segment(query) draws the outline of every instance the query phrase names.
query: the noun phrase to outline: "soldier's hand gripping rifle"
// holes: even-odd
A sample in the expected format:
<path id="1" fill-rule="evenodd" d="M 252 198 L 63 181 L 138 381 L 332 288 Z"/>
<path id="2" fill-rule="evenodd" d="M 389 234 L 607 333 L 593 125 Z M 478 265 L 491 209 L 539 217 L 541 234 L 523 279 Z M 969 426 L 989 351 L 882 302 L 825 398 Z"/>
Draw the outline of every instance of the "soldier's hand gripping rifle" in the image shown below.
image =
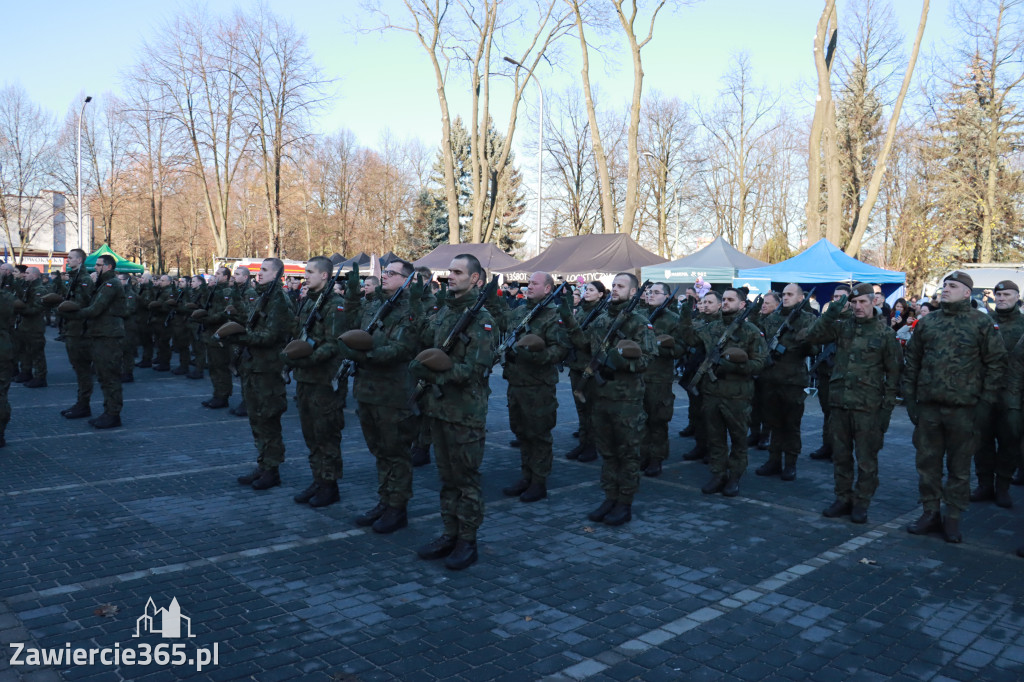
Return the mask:
<path id="1" fill-rule="evenodd" d="M 315 348 L 317 344 L 316 340 L 310 337 L 310 333 L 317 321 L 323 319 L 322 312 L 326 302 L 333 293 L 334 283 L 340 274 L 341 267 L 340 263 L 334 276 L 326 280 L 316 300 L 301 327 L 298 337 L 292 337 L 285 346 L 284 353 L 294 358 L 307 357 Z M 282 370 L 282 376 L 286 384 L 291 384 L 290 365 L 285 364 Z M 304 343 L 306 348 L 301 347 Z"/>
<path id="2" fill-rule="evenodd" d="M 180 287 L 174 300 L 174 304 L 164 320 L 163 326 L 166 328 L 170 326 L 176 315 L 177 308 L 180 304 L 186 289 L 186 287 Z"/>
<path id="3" fill-rule="evenodd" d="M 272 298 L 280 285 L 280 280 L 281 272 L 278 272 L 266 290 L 262 293 L 248 316 L 245 326 L 245 334 L 253 331 L 260 317 L 264 312 L 269 302 Z M 241 360 L 243 356 L 243 349 L 240 345 L 236 344 L 233 349 L 232 357 L 229 363 L 229 370 L 233 376 L 239 376 L 239 368 Z M 216 332 L 213 338 L 218 341 L 222 341 L 220 337 Z M 248 348 L 244 348 L 244 352 L 251 354 Z"/>
<path id="4" fill-rule="evenodd" d="M 770 341 L 767 346 L 768 351 L 766 362 L 769 366 L 773 364 L 776 357 L 781 357 L 788 348 L 780 343 L 781 336 L 785 331 L 793 329 L 792 324 L 805 306 L 803 301 L 795 305 Z M 814 288 L 807 295 L 805 300 L 814 294 L 815 290 Z"/>
<path id="5" fill-rule="evenodd" d="M 610 303 L 611 293 L 609 292 L 604 298 L 595 305 L 580 324 L 577 331 L 582 332 L 586 330 L 608 305 Z M 567 363 L 575 362 L 577 358 L 577 349 L 575 345 L 571 345 L 568 353 L 559 365 L 559 369 L 560 373 L 563 367 Z"/>
<path id="6" fill-rule="evenodd" d="M 758 296 L 752 304 L 748 304 L 743 311 L 736 316 L 717 341 L 708 351 L 704 359 L 686 388 L 687 392 L 694 396 L 699 395 L 699 383 L 705 375 L 713 382 L 718 381 L 714 371 L 722 359 L 721 355 L 727 344 L 733 339 L 736 332 L 753 311 L 759 309 L 763 301 L 763 296 Z"/>
<path id="7" fill-rule="evenodd" d="M 532 320 L 563 292 L 566 282 L 564 281 L 531 310 L 525 316 L 503 339 L 499 345 L 492 366 L 499 362 L 504 368 L 509 358 L 509 353 L 514 354 L 514 349 L 521 336 L 528 332 Z"/>
<path id="8" fill-rule="evenodd" d="M 481 289 L 474 304 L 466 310 L 451 329 L 440 348 L 446 355 L 450 355 L 457 342 L 461 340 L 468 343 L 468 338 L 465 333 L 488 299 L 496 294 L 498 286 L 498 278 L 496 274 L 489 283 Z M 428 387 L 428 383 L 421 379 L 417 383 L 409 402 L 408 407 L 416 416 L 420 413 L 418 405 L 419 400 Z"/>
<path id="9" fill-rule="evenodd" d="M 595 377 L 599 385 L 606 383 L 597 371 L 606 362 L 608 354 L 613 346 L 617 343 L 621 327 L 629 316 L 639 303 L 645 292 L 651 285 L 651 281 L 645 281 L 638 289 L 625 307 L 613 321 L 609 327 L 600 345 L 598 352 L 593 355 L 590 363 L 583 371 L 579 385 L 574 394 L 581 403 L 586 403 L 586 398 L 584 389 L 591 378 Z"/>
<path id="10" fill-rule="evenodd" d="M 82 271 L 84 270 L 84 263 L 76 271 L 74 276 L 69 282 L 67 287 L 64 291 L 62 302 L 72 300 L 78 287 Z M 63 316 L 59 316 L 58 327 L 58 336 L 62 336 L 64 333 L 64 329 L 66 318 Z"/>

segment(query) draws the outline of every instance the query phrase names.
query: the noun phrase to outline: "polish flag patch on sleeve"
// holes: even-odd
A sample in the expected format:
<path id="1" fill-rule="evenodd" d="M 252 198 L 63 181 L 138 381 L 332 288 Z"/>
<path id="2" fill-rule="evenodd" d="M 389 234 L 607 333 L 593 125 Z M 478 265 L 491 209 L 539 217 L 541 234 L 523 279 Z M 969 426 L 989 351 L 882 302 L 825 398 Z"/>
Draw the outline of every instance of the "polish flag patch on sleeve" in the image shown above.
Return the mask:
<path id="1" fill-rule="evenodd" d="M 647 328 L 652 330 L 654 329 L 653 325 L 649 322 L 647 324 Z"/>
<path id="2" fill-rule="evenodd" d="M 345 310 L 344 305 L 338 305 L 337 307 L 337 311 L 342 312 Z"/>
<path id="3" fill-rule="evenodd" d="M 483 326 L 484 330 L 488 332 L 492 331 L 492 325 L 486 322 Z"/>

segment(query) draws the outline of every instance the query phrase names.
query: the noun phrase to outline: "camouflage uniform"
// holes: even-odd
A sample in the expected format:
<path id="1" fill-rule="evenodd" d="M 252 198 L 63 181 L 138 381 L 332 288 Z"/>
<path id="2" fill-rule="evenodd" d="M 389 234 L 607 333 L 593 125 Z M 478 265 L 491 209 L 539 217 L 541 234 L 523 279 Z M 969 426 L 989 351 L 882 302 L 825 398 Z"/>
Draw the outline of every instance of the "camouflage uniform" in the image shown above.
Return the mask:
<path id="1" fill-rule="evenodd" d="M 229 282 L 215 285 L 207 314 L 200 321 L 200 332 L 207 347 L 207 361 L 214 399 L 228 399 L 233 393 L 233 381 L 229 367 L 233 351 L 212 338 L 217 329 L 230 319 L 226 309 L 229 305 L 239 309 L 243 308 L 237 288 Z"/>
<path id="2" fill-rule="evenodd" d="M 123 288 L 112 269 L 100 274 L 88 306 L 67 315 L 69 329 L 73 321 L 86 321 L 86 335 L 91 341 L 91 357 L 104 399 L 104 413 L 113 416 L 119 416 L 122 406 L 121 364 L 124 333 L 124 322 L 125 296 Z"/>
<path id="3" fill-rule="evenodd" d="M 172 351 L 178 354 L 179 361 L 178 366 L 172 371 L 176 374 L 185 374 L 190 368 L 190 337 L 188 320 L 190 313 L 187 307 L 191 299 L 192 289 L 187 286 L 178 291 L 180 295 L 175 297 L 178 306 L 171 308 L 172 315 L 170 328 L 171 336 Z"/>
<path id="4" fill-rule="evenodd" d="M 26 305 L 14 315 L 17 324 L 16 331 L 20 353 L 19 362 L 21 375 L 30 375 L 38 381 L 45 381 L 47 377 L 47 367 L 45 355 L 45 321 L 43 315 L 44 307 L 40 299 L 44 295 L 43 288 L 38 281 L 34 282 L 22 281 L 22 290 L 18 297 Z"/>
<path id="5" fill-rule="evenodd" d="M 344 425 L 344 418 L 331 382 L 341 362 L 336 338 L 345 331 L 343 301 L 337 295 L 329 294 L 308 334 L 308 339 L 315 342 L 313 353 L 306 358 L 287 360 L 288 365 L 293 367 L 296 384 L 296 399 L 303 436 L 308 449 L 311 472 L 316 481 L 336 481 L 342 478 L 341 432 Z M 311 313 L 320 293 L 316 293 L 304 298 L 295 319 L 292 336 L 298 338 L 301 328 Z M 332 287 L 332 281 L 326 281 L 325 286 Z"/>
<path id="6" fill-rule="evenodd" d="M 913 438 L 917 453 L 920 501 L 926 512 L 938 512 L 942 501 L 946 502 L 947 516 L 957 518 L 968 506 L 970 490 L 970 463 L 977 441 L 977 426 L 998 396 L 1006 366 L 1006 350 L 988 316 L 971 308 L 968 300 L 942 304 L 941 309 L 919 320 L 906 350 L 906 363 L 903 379 L 903 392 L 909 411 L 917 420 Z M 945 487 L 943 483 L 943 457 L 949 472 Z"/>
<path id="7" fill-rule="evenodd" d="M 643 374 L 657 349 L 652 327 L 642 315 L 634 310 L 620 328 L 618 338 L 612 339 L 607 362 L 598 371 L 601 378 L 591 377 L 587 398 L 593 402 L 592 422 L 597 449 L 602 458 L 601 485 L 606 500 L 627 506 L 631 505 L 639 486 L 641 455 L 640 451 L 646 420 L 643 402 L 645 388 Z M 602 343 L 609 329 L 628 304 L 626 301 L 612 301 L 584 333 L 589 338 L 591 356 L 603 352 Z M 630 340 L 640 345 L 641 357 L 627 360 L 614 348 L 619 340 Z M 609 365 L 614 354 L 615 367 Z M 574 330 L 573 335 L 578 336 L 581 332 Z"/>
<path id="8" fill-rule="evenodd" d="M 584 336 L 573 335 L 570 340 L 572 346 L 567 357 L 566 363 L 569 369 L 569 376 L 579 423 L 579 446 L 588 446 L 594 443 L 592 422 L 593 400 L 588 394 L 589 384 L 582 381 L 583 371 L 591 362 L 589 339 Z M 592 302 L 582 301 L 574 314 L 576 325 L 582 325 L 593 309 L 601 303 L 601 299 Z M 586 398 L 586 403 L 580 400 L 578 393 L 582 393 Z"/>
<path id="9" fill-rule="evenodd" d="M 794 467 L 802 448 L 800 431 L 808 382 L 808 374 L 805 358 L 816 353 L 811 343 L 799 340 L 802 334 L 813 325 L 816 319 L 812 313 L 801 310 L 787 329 L 780 335 L 779 344 L 785 347 L 784 354 L 771 353 L 765 366 L 759 373 L 760 412 L 764 423 L 771 432 L 768 463 L 782 465 L 785 454 L 785 467 Z M 793 309 L 781 307 L 763 319 L 764 339 L 773 339 Z"/>
<path id="10" fill-rule="evenodd" d="M 685 454 L 684 459 L 700 459 L 707 456 L 707 423 L 703 416 L 703 395 L 688 393 L 688 423 L 693 426 L 695 446 L 691 454 Z M 688 386 L 694 375 L 706 356 L 703 343 L 696 345 L 685 342 L 687 347 L 684 355 L 683 368 L 680 384 L 684 387 Z M 701 312 L 694 315 L 692 311 L 685 311 L 680 317 L 688 315 L 696 331 L 702 329 L 713 319 L 717 319 L 719 314 L 710 317 Z"/>
<path id="11" fill-rule="evenodd" d="M 152 315 L 148 306 L 156 298 L 156 287 L 150 282 L 139 285 L 136 301 L 135 323 L 141 352 L 139 367 L 148 367 L 152 365 L 153 358 L 154 336 L 153 327 L 151 319 Z"/>
<path id="12" fill-rule="evenodd" d="M 130 282 L 127 286 L 122 287 L 125 296 L 123 312 L 123 322 L 125 334 L 123 338 L 122 349 L 121 375 L 130 378 L 133 374 L 136 349 L 138 345 L 138 328 L 136 322 L 136 316 L 138 301 L 136 290 Z"/>
<path id="13" fill-rule="evenodd" d="M 552 469 L 552 431 L 557 421 L 557 409 L 556 388 L 559 377 L 557 365 L 567 353 L 568 340 L 558 310 L 550 306 L 538 313 L 523 333 L 537 335 L 543 339 L 546 347 L 537 353 L 517 347 L 508 354 L 502 376 L 508 381 L 507 394 L 510 428 L 520 442 L 521 469 L 522 481 L 528 484 L 544 485 Z M 540 303 L 528 300 L 524 305 L 502 311 L 499 323 L 505 333 L 509 333 Z"/>
<path id="14" fill-rule="evenodd" d="M 151 304 L 155 304 L 150 317 L 151 328 L 154 334 L 155 356 L 153 363 L 156 368 L 168 369 L 171 361 L 171 323 L 167 320 L 172 308 L 168 303 L 178 295 L 173 284 L 167 287 L 155 287 L 153 291 L 153 299 Z"/>
<path id="15" fill-rule="evenodd" d="M 879 315 L 857 320 L 851 313 L 831 312 L 838 304 L 832 304 L 829 309 L 808 331 L 807 340 L 812 343 L 836 343 L 835 365 L 831 372 L 826 394 L 829 400 L 836 499 L 866 510 L 878 486 L 878 455 L 896 400 L 903 360 L 901 347 L 892 330 Z M 854 487 L 855 473 L 854 447 L 856 451 L 856 487 Z"/>
<path id="16" fill-rule="evenodd" d="M 758 328 L 745 320 L 734 332 L 726 347 L 742 348 L 748 355 L 747 361 L 738 364 L 724 360 L 720 366 L 712 369 L 718 380 L 712 381 L 709 373 L 704 376 L 697 387 L 702 397 L 703 419 L 706 423 L 709 466 L 712 475 L 737 479 L 745 473 L 747 466 L 747 435 L 751 403 L 754 393 L 753 376 L 763 369 L 767 353 L 765 342 Z M 688 315 L 680 316 L 679 334 L 691 346 L 703 346 L 705 353 L 709 353 L 740 312 L 725 314 L 719 312 L 708 316 L 709 322 L 701 328 L 695 327 Z"/>
<path id="17" fill-rule="evenodd" d="M 477 531 L 483 520 L 484 504 L 481 488 L 480 468 L 484 452 L 487 406 L 490 393 L 489 380 L 496 336 L 493 319 L 486 310 L 480 310 L 462 339 L 457 342 L 449 355 L 453 363 L 452 370 L 434 375 L 421 402 L 423 414 L 430 420 L 435 457 L 441 481 L 440 504 L 444 535 L 475 543 Z M 460 317 L 476 300 L 477 292 L 471 289 L 459 298 L 448 297 L 444 306 L 423 325 L 420 339 L 422 347 L 440 347 Z"/>
<path id="18" fill-rule="evenodd" d="M 662 347 L 659 343 L 644 374 L 645 391 L 644 396 L 644 407 L 647 418 L 647 427 L 644 433 L 642 449 L 644 458 L 653 463 L 665 462 L 669 455 L 668 426 L 673 416 L 675 397 L 673 386 L 675 363 L 687 349 L 680 339 L 674 339 L 675 343 L 668 347 Z M 665 308 L 653 322 L 655 336 L 669 335 L 675 337 L 679 320 L 679 314 Z"/>
<path id="19" fill-rule="evenodd" d="M 1020 456 L 1019 414 L 1010 416 L 1010 395 L 1001 393 L 993 402 L 992 408 L 980 426 L 978 448 L 975 454 L 976 475 L 981 488 L 999 489 L 1004 492 L 1008 490 L 1013 473 Z M 1024 335 L 1024 316 L 1017 305 L 1008 311 L 996 311 L 991 318 L 1007 351 L 1011 351 Z"/>
<path id="20" fill-rule="evenodd" d="M 821 459 L 831 459 L 834 437 L 832 430 L 832 420 L 830 400 L 830 383 L 836 360 L 835 356 L 836 348 L 835 342 L 828 342 L 823 344 L 820 352 L 812 364 L 817 386 L 817 397 L 823 416 Z M 849 310 L 845 310 L 840 313 L 840 320 L 853 320 L 853 313 Z"/>
<path id="21" fill-rule="evenodd" d="M 230 343 L 242 346 L 239 367 L 243 396 L 258 455 L 257 464 L 261 471 L 275 471 L 286 457 L 280 418 L 287 409 L 285 382 L 282 375 L 283 363 L 279 355 L 288 338 L 292 323 L 292 311 L 290 300 L 276 282 L 256 286 L 257 295 L 262 296 L 271 285 L 275 289 L 251 329 L 242 334 L 229 338 Z M 258 298 L 251 305 L 259 307 Z"/>
<path id="22" fill-rule="evenodd" d="M 203 321 L 191 319 L 191 313 L 205 307 L 208 299 L 212 301 L 210 294 L 212 289 L 204 282 L 197 288 L 192 290 L 191 302 L 186 307 L 188 313 L 185 317 L 186 327 L 188 331 L 191 361 L 195 372 L 190 378 L 201 378 L 201 373 L 207 368 L 207 346 L 199 329 Z"/>
<path id="23" fill-rule="evenodd" d="M 58 312 L 64 321 L 65 344 L 68 357 L 77 379 L 77 405 L 89 406 L 94 382 L 93 360 L 91 350 L 92 342 L 85 334 L 86 324 L 85 320 L 73 319 L 70 315 Z M 92 297 L 93 283 L 82 265 L 77 284 L 69 299 L 83 307 L 88 306 Z M 75 277 L 75 272 L 69 272 L 69 288 Z"/>

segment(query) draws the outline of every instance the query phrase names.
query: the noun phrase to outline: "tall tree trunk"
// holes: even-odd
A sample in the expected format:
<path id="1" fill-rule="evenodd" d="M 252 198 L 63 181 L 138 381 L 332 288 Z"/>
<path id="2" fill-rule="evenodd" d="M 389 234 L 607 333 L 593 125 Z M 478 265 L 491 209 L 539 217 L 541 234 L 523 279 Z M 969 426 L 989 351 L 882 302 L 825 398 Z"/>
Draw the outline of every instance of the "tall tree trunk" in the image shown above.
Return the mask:
<path id="1" fill-rule="evenodd" d="M 837 27 L 835 0 L 827 0 L 818 24 L 814 42 L 814 57 L 818 81 L 818 91 L 816 109 L 809 146 L 824 141 L 825 170 L 827 199 L 826 218 L 826 237 L 834 243 L 838 242 L 841 229 L 841 184 L 839 176 L 838 138 L 830 80 L 831 72 L 831 58 Z M 817 145 L 809 148 L 809 181 L 806 213 L 808 217 L 808 234 L 820 234 L 819 204 L 820 200 L 820 176 L 812 175 L 810 171 L 818 169 L 821 150 Z M 832 36 L 826 50 L 826 37 Z"/>

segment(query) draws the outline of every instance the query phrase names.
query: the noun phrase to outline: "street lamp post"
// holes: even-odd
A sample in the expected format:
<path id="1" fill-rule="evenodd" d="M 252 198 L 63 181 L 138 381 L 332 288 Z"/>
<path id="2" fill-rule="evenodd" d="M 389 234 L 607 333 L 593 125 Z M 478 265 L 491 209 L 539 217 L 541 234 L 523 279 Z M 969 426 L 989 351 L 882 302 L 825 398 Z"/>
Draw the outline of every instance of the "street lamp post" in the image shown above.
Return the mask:
<path id="1" fill-rule="evenodd" d="M 85 106 L 92 100 L 91 96 L 86 96 L 82 104 L 78 121 L 77 146 L 77 168 L 76 177 L 77 181 L 76 210 L 76 223 L 78 235 L 78 249 L 84 249 L 83 243 L 82 220 L 82 193 L 81 150 L 82 122 Z"/>
<path id="2" fill-rule="evenodd" d="M 537 77 L 531 74 L 533 82 L 537 85 L 539 95 L 538 144 L 538 167 L 537 190 L 537 254 L 539 255 L 541 251 L 542 217 L 542 199 L 543 145 L 543 127 L 544 119 L 543 90 Z M 521 63 L 509 57 L 505 56 L 503 60 L 518 67 L 525 68 Z"/>

